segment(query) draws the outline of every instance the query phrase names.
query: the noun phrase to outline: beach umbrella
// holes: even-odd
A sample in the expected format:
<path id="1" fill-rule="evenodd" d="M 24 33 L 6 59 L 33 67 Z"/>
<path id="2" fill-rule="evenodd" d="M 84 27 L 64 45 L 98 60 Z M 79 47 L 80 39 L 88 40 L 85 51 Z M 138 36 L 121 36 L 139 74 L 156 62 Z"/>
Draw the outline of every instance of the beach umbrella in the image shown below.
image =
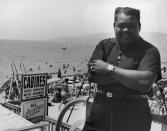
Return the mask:
<path id="1" fill-rule="evenodd" d="M 75 72 L 75 67 L 73 67 L 73 72 Z"/>
<path id="2" fill-rule="evenodd" d="M 62 78 L 61 71 L 59 67 L 58 72 L 58 78 Z"/>
<path id="3" fill-rule="evenodd" d="M 50 84 L 61 81 L 62 79 L 61 78 L 57 78 L 53 77 L 54 78 L 51 78 L 47 80 L 47 84 Z"/>

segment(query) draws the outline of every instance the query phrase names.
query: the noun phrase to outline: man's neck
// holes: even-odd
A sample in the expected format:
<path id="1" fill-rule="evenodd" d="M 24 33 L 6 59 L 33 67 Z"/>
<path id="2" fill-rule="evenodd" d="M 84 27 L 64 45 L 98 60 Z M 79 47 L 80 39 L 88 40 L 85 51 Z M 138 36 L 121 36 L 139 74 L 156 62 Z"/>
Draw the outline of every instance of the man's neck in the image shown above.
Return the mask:
<path id="1" fill-rule="evenodd" d="M 139 37 L 134 41 L 130 43 L 126 44 L 123 44 L 122 42 L 122 44 L 118 42 L 118 44 L 121 50 L 123 51 L 127 51 L 128 50 L 137 44 L 140 39 L 140 37 Z"/>

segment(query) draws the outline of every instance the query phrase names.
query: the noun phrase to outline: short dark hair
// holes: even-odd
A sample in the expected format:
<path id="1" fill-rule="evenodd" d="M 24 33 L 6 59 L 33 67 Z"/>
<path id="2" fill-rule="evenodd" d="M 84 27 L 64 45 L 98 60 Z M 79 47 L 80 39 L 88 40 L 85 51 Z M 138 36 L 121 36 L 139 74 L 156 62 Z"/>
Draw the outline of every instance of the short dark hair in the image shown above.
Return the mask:
<path id="1" fill-rule="evenodd" d="M 124 13 L 127 15 L 131 15 L 135 17 L 136 17 L 137 20 L 140 24 L 140 10 L 138 9 L 133 8 L 129 7 L 118 7 L 115 9 L 114 20 L 115 21 L 116 21 L 117 17 L 118 14 L 123 12 Z"/>
<path id="2" fill-rule="evenodd" d="M 69 78 L 65 78 L 64 82 L 67 83 L 69 80 Z"/>

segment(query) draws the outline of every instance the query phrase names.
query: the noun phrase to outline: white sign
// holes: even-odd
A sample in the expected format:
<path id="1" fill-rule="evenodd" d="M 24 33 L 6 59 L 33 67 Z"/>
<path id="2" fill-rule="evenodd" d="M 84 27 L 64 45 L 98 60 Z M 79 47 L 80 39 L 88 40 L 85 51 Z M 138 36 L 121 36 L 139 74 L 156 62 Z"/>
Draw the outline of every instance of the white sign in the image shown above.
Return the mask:
<path id="1" fill-rule="evenodd" d="M 41 74 L 34 74 L 22 75 L 22 82 L 21 95 L 21 99 L 22 101 L 27 100 L 33 99 L 35 98 L 39 98 L 46 97 L 47 91 L 47 74 L 45 73 Z"/>
<path id="2" fill-rule="evenodd" d="M 34 123 L 41 122 L 39 121 L 44 121 L 45 119 L 46 114 L 47 116 L 47 98 L 43 98 L 43 99 L 34 100 L 23 102 L 21 103 L 22 111 L 22 117 L 23 117 L 28 120 Z"/>

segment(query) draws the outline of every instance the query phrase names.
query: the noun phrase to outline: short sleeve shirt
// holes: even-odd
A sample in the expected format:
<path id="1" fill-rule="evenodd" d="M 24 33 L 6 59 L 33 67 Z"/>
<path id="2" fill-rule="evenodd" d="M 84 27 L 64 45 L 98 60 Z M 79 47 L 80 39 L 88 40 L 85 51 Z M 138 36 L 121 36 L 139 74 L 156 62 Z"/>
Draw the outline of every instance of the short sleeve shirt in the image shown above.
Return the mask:
<path id="1" fill-rule="evenodd" d="M 104 61 L 119 67 L 126 69 L 132 70 L 149 71 L 157 73 L 160 76 L 157 78 L 161 78 L 161 69 L 160 58 L 160 54 L 157 48 L 151 44 L 147 42 L 140 37 L 137 41 L 129 46 L 128 49 L 123 51 L 121 50 L 117 41 L 116 38 L 112 38 L 103 40 L 97 45 L 94 51 L 90 60 L 91 61 L 95 59 L 100 59 Z M 136 93 L 136 94 L 140 93 L 138 94 L 142 93 L 138 91 L 132 90 L 126 87 L 119 82 L 115 80 L 113 80 L 113 83 L 104 87 L 103 88 L 103 89 L 118 93 L 123 94 L 132 94 Z"/>

